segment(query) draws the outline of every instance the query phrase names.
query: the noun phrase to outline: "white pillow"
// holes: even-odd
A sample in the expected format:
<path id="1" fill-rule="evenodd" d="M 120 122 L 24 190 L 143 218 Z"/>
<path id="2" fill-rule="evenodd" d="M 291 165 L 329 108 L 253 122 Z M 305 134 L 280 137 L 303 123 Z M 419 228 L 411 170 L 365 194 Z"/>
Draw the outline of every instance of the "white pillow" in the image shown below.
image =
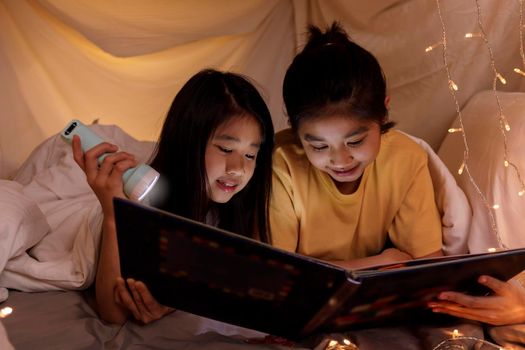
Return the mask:
<path id="1" fill-rule="evenodd" d="M 473 213 L 472 221 L 468 241 L 468 247 L 471 253 L 486 252 L 488 248 L 500 248 L 498 234 L 503 244 L 509 248 L 525 247 L 525 233 L 522 229 L 525 224 L 525 195 L 519 197 L 518 192 L 522 189 L 513 167 L 504 167 L 504 140 L 500 128 L 500 113 L 494 91 L 482 91 L 471 98 L 461 113 L 469 151 L 468 168 L 475 184 L 471 182 L 466 171 L 459 175 L 458 171 L 461 166 L 465 149 L 461 132 L 451 133 L 446 136 L 438 152 L 439 156 L 455 176 L 459 186 L 463 189 L 470 203 Z M 520 172 L 523 180 L 525 180 L 525 93 L 511 92 L 497 92 L 503 113 L 511 128 L 506 134 L 507 139 L 508 159 L 516 165 Z M 498 204 L 500 209 L 488 209 L 477 190 L 476 185 L 490 206 Z M 497 229 L 497 235 L 493 230 L 491 222 L 490 212 L 492 212 Z M 450 127 L 459 128 L 459 119 Z"/>

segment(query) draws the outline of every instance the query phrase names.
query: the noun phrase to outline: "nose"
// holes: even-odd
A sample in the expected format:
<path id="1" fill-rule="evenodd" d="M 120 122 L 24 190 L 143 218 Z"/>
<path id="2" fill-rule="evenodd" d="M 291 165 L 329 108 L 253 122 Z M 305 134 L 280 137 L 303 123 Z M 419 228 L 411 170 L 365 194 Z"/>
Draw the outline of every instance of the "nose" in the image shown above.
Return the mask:
<path id="1" fill-rule="evenodd" d="M 243 156 L 237 155 L 230 155 L 227 160 L 226 165 L 226 173 L 229 175 L 233 175 L 238 176 L 243 174 L 244 172 L 244 163 L 245 161 Z"/>
<path id="2" fill-rule="evenodd" d="M 352 161 L 353 157 L 351 151 L 346 147 L 340 147 L 340 148 L 332 150 L 330 154 L 330 164 L 343 167 L 347 165 Z"/>

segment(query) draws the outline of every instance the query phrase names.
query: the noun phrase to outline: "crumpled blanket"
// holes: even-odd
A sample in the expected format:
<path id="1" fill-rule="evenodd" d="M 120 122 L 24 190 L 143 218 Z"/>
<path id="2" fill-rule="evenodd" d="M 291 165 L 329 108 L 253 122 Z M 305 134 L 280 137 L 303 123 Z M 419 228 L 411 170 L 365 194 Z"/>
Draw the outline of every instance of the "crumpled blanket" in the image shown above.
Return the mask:
<path id="1" fill-rule="evenodd" d="M 102 222 L 102 213 L 100 205 L 95 195 L 85 180 L 85 174 L 73 160 L 71 146 L 61 140 L 58 134 L 49 138 L 36 148 L 21 167 L 12 181 L 0 180 L 0 288 L 0 302 L 8 297 L 6 287 L 22 291 L 71 290 L 84 289 L 92 283 L 95 276 L 97 256 Z M 120 148 L 136 155 L 139 161 L 146 162 L 153 150 L 154 143 L 137 141 L 115 126 L 92 125 L 91 128 L 105 140 L 117 144 Z"/>

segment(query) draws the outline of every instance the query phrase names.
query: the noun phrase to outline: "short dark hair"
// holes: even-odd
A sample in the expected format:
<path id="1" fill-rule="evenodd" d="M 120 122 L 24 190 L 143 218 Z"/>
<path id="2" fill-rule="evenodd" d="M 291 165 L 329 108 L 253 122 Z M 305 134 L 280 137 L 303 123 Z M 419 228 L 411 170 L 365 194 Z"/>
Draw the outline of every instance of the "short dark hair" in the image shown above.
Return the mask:
<path id="1" fill-rule="evenodd" d="M 256 233 L 265 242 L 269 242 L 268 206 L 271 187 L 271 164 L 274 141 L 274 131 L 270 113 L 262 97 L 252 83 L 246 78 L 238 74 L 207 69 L 192 76 L 174 98 L 164 123 L 152 163 L 153 167 L 162 174 L 163 179 L 168 183 L 168 193 L 159 207 L 170 212 L 204 222 L 211 206 L 215 208 L 218 215 L 219 227 L 245 236 L 254 237 Z M 226 203 L 214 205 L 208 198 L 205 162 L 205 153 L 207 144 L 217 127 L 233 118 L 246 116 L 255 118 L 260 126 L 263 140 L 256 159 L 256 167 L 253 175 L 246 187 Z"/>
<path id="2" fill-rule="evenodd" d="M 293 130 L 297 131 L 300 123 L 305 120 L 326 115 L 342 114 L 376 122 L 381 126 L 381 131 L 385 132 L 393 126 L 393 122 L 385 122 L 388 111 L 385 105 L 386 91 L 386 84 L 385 77 L 377 59 L 369 52 L 351 40 L 347 34 L 338 23 L 334 22 L 324 33 L 317 27 L 309 25 L 309 40 L 301 52 L 297 54 L 286 73 L 283 84 L 283 96 L 290 124 Z"/>

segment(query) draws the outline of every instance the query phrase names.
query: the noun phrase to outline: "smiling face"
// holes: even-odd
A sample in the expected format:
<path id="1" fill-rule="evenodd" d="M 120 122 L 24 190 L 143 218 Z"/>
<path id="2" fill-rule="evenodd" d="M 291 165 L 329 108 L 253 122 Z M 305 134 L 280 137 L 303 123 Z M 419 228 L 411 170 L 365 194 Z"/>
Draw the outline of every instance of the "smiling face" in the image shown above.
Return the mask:
<path id="1" fill-rule="evenodd" d="M 330 176 L 341 193 L 347 194 L 355 192 L 358 188 L 361 177 L 367 165 L 373 162 L 379 152 L 381 136 L 380 125 L 375 122 L 339 115 L 322 117 L 303 121 L 299 126 L 297 132 L 307 157 L 312 165 Z"/>
<path id="2" fill-rule="evenodd" d="M 256 164 L 256 159 L 262 140 L 262 131 L 260 125 L 254 117 L 250 116 L 239 116 L 230 119 L 218 127 L 207 143 L 205 155 L 205 164 L 208 183 L 207 190 L 210 200 L 217 203 L 226 203 L 237 193 L 243 189 L 251 178 L 254 172 Z"/>

